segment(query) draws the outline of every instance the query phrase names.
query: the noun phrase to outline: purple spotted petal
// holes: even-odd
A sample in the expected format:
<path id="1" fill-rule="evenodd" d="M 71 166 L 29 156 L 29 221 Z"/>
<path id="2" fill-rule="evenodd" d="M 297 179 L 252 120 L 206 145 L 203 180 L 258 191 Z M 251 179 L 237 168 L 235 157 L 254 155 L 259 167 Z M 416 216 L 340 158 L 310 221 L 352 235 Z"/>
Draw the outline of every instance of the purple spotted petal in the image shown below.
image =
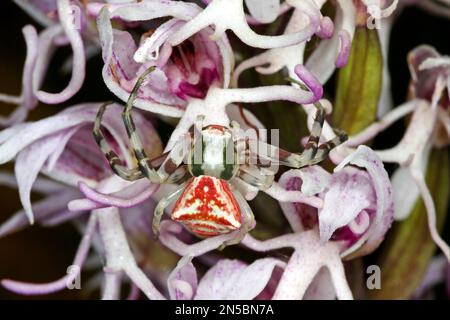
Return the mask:
<path id="1" fill-rule="evenodd" d="M 335 170 L 337 172 L 343 170 L 344 166 L 351 164 L 366 170 L 372 182 L 373 188 L 375 192 L 375 207 L 376 211 L 373 220 L 371 220 L 370 226 L 363 236 L 342 254 L 344 256 L 348 255 L 357 250 L 356 255 L 365 255 L 375 250 L 384 238 L 385 234 L 392 224 L 394 211 L 394 206 L 392 188 L 388 175 L 380 158 L 376 155 L 374 151 L 367 146 L 361 145 L 356 151 L 343 160 Z"/>
<path id="2" fill-rule="evenodd" d="M 374 212 L 375 196 L 371 181 L 367 173 L 361 170 L 349 167 L 347 167 L 331 176 L 329 187 L 325 194 L 323 207 L 319 212 L 319 223 L 320 237 L 322 242 L 328 241 L 336 230 L 342 227 L 349 225 L 354 226 L 350 223 L 361 215 L 366 215 L 364 221 L 364 225 L 358 225 L 358 228 L 354 227 L 352 231 L 357 234 L 362 234 L 369 228 L 370 222 L 370 217 Z"/>

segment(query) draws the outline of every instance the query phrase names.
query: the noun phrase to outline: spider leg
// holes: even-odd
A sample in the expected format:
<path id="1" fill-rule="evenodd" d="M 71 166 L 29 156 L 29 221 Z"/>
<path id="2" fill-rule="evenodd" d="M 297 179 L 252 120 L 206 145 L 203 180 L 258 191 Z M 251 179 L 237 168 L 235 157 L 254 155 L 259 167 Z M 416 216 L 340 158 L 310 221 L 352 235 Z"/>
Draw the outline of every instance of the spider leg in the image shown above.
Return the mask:
<path id="1" fill-rule="evenodd" d="M 320 103 L 316 103 L 315 106 L 317 110 L 310 136 L 304 150 L 301 154 L 307 162 L 306 166 L 316 164 L 326 159 L 329 153 L 332 149 L 346 141 L 348 138 L 347 134 L 343 131 L 339 129 L 333 129 L 336 135 L 336 137 L 328 141 L 323 144 L 319 145 L 319 142 L 325 118 L 325 111 L 323 107 Z"/>
<path id="2" fill-rule="evenodd" d="M 266 143 L 262 141 L 252 142 L 257 145 L 257 149 L 250 147 L 251 158 L 250 159 L 252 164 L 259 166 L 265 166 L 261 161 L 269 162 L 269 164 L 276 164 L 296 168 L 300 168 L 318 163 L 324 160 L 332 149 L 346 141 L 348 138 L 345 132 L 338 129 L 333 129 L 336 135 L 336 137 L 320 145 L 319 142 L 325 117 L 325 112 L 322 106 L 318 103 L 316 103 L 317 111 L 310 136 L 304 150 L 299 154 L 290 152 Z"/>
<path id="3" fill-rule="evenodd" d="M 108 161 L 112 169 L 117 175 L 126 180 L 131 181 L 140 179 L 144 177 L 143 173 L 141 172 L 139 168 L 134 168 L 130 169 L 123 165 L 117 154 L 115 153 L 107 142 L 101 129 L 101 123 L 104 112 L 107 106 L 113 102 L 107 102 L 100 107 L 98 112 L 96 118 L 93 130 L 93 133 L 95 140 L 104 154 Z"/>
<path id="4" fill-rule="evenodd" d="M 332 149 L 346 141 L 348 138 L 347 134 L 343 131 L 338 129 L 333 129 L 336 135 L 336 137 L 320 145 L 313 159 L 312 158 L 309 164 L 310 165 L 316 164 L 326 159 L 328 155 Z"/>
<path id="5" fill-rule="evenodd" d="M 318 149 L 319 142 L 322 131 L 323 124 L 325 119 L 325 110 L 319 103 L 315 104 L 317 109 L 316 114 L 309 138 L 304 150 L 301 154 L 306 159 L 313 159 L 315 156 Z"/>
<path id="6" fill-rule="evenodd" d="M 238 177 L 247 183 L 261 190 L 265 190 L 269 188 L 273 184 L 275 172 L 267 168 L 262 167 L 253 165 L 242 165 L 239 170 Z"/>
<path id="7" fill-rule="evenodd" d="M 240 192 L 233 188 L 233 194 L 240 208 L 242 217 L 242 225 L 240 229 L 235 238 L 224 242 L 219 249 L 220 251 L 227 246 L 236 244 L 240 243 L 247 233 L 254 228 L 255 224 L 255 220 L 254 215 L 251 208 L 248 203 L 240 193 Z"/>
<path id="8" fill-rule="evenodd" d="M 157 205 L 155 209 L 152 224 L 152 230 L 155 237 L 156 239 L 159 235 L 160 225 L 161 219 L 164 213 L 165 208 L 173 201 L 179 197 L 184 190 L 186 184 L 182 184 L 172 193 L 165 197 L 160 200 Z"/>
<path id="9" fill-rule="evenodd" d="M 184 135 L 176 144 L 162 164 L 158 170 L 155 170 L 143 147 L 141 140 L 136 131 L 136 127 L 133 120 L 131 112 L 133 107 L 134 100 L 135 100 L 139 90 L 147 75 L 153 71 L 156 67 L 150 67 L 139 77 L 130 95 L 125 109 L 122 114 L 122 116 L 127 133 L 139 166 L 143 174 L 150 180 L 155 183 L 164 183 L 168 178 L 177 168 L 182 162 L 188 150 L 188 145 L 190 144 L 191 138 L 190 134 Z"/>

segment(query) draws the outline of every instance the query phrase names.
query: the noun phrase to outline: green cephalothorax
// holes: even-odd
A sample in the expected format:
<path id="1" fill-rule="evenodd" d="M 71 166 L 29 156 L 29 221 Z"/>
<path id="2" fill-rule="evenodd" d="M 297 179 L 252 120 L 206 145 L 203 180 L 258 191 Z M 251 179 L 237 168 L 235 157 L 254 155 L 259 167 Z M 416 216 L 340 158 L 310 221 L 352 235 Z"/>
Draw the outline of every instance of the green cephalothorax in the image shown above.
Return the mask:
<path id="1" fill-rule="evenodd" d="M 202 130 L 199 137 L 193 141 L 193 145 L 190 152 L 189 158 L 188 169 L 192 176 L 196 176 L 205 175 L 223 179 L 225 180 L 229 180 L 235 176 L 239 168 L 237 153 L 231 131 L 226 127 L 214 125 L 215 126 L 208 126 Z"/>

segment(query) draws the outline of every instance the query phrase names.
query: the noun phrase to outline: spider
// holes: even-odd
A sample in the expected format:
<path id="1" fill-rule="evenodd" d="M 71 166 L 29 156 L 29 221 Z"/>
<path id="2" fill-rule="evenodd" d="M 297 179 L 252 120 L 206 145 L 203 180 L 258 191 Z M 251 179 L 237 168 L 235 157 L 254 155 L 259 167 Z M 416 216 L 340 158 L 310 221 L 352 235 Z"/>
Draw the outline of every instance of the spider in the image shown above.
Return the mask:
<path id="1" fill-rule="evenodd" d="M 122 114 L 123 120 L 138 166 L 131 169 L 125 166 L 106 141 L 101 128 L 102 117 L 108 102 L 99 108 L 93 131 L 95 139 L 108 161 L 113 171 L 123 179 L 131 181 L 147 177 L 151 182 L 159 184 L 168 183 L 181 183 L 175 191 L 160 200 L 155 209 L 152 227 L 153 233 L 158 237 L 161 219 L 167 206 L 176 201 L 170 216 L 173 220 L 180 222 L 191 232 L 200 237 L 210 237 L 239 230 L 236 237 L 225 245 L 239 243 L 248 231 L 254 227 L 255 221 L 251 208 L 238 189 L 238 178 L 262 191 L 269 188 L 274 180 L 275 171 L 258 161 L 250 163 L 248 159 L 252 158 L 264 159 L 267 163 L 295 168 L 299 168 L 315 164 L 325 159 L 332 148 L 344 142 L 347 138 L 346 133 L 336 130 L 335 138 L 319 146 L 319 141 L 325 114 L 320 104 L 316 104 L 317 112 L 309 139 L 302 153 L 292 153 L 261 141 L 257 140 L 258 150 L 268 150 L 265 155 L 259 154 L 249 146 L 248 139 L 239 138 L 239 123 L 232 121 L 229 127 L 218 125 L 202 126 L 203 117 L 198 117 L 194 125 L 174 146 L 171 150 L 154 159 L 148 159 L 136 130 L 131 113 L 138 91 L 146 76 L 155 68 L 149 68 L 138 79 L 132 91 Z"/>

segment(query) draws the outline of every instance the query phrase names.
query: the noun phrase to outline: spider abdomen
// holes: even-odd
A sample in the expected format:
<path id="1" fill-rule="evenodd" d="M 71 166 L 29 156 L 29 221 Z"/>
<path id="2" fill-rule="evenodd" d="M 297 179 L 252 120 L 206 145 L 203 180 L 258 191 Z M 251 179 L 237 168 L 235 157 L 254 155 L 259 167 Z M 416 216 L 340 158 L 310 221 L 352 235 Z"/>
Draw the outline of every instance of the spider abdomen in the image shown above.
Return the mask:
<path id="1" fill-rule="evenodd" d="M 183 223 L 189 230 L 198 235 L 205 237 L 209 237 L 218 235 L 228 233 L 241 227 L 241 212 L 238 204 L 227 182 L 228 181 L 211 176 L 201 175 L 203 176 L 193 177 L 189 180 L 185 189 L 177 201 L 171 215 L 173 220 Z"/>

